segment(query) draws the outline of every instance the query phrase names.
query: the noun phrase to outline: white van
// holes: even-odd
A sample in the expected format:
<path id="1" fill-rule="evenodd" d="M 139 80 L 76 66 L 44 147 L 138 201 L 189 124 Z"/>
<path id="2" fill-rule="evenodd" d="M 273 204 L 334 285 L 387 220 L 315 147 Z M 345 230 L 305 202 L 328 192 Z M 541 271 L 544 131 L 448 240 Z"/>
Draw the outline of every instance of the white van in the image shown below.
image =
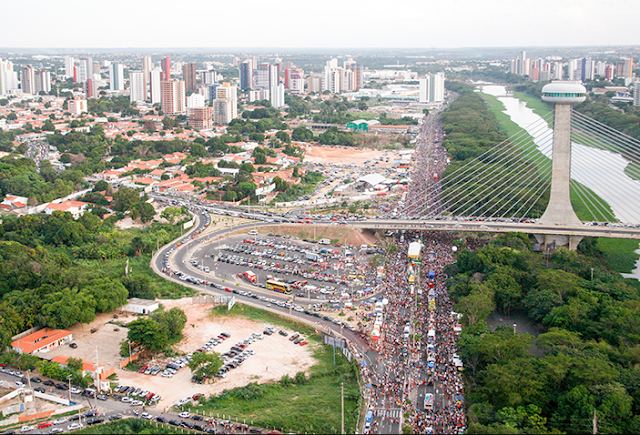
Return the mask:
<path id="1" fill-rule="evenodd" d="M 251 230 L 247 233 L 250 235 L 257 235 L 259 234 L 258 230 L 254 229 L 252 230 Z"/>
<path id="2" fill-rule="evenodd" d="M 332 240 L 325 238 L 318 240 L 318 244 L 325 245 L 330 245 Z"/>

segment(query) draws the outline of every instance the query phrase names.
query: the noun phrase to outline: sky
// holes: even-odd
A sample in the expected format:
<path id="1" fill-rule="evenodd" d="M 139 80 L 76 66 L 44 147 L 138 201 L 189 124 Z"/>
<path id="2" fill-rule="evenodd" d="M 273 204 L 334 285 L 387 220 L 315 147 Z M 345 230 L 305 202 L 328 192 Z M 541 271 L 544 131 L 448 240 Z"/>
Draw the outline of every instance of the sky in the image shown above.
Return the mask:
<path id="1" fill-rule="evenodd" d="M 599 46 L 640 45 L 640 32 L 636 24 L 640 13 L 640 0 L 601 1 L 597 0 L 329 0 L 314 1 L 294 0 L 129 0 L 0 0 L 20 10 L 20 14 L 4 20 L 0 26 L 0 48 L 266 48 L 422 48 Z"/>

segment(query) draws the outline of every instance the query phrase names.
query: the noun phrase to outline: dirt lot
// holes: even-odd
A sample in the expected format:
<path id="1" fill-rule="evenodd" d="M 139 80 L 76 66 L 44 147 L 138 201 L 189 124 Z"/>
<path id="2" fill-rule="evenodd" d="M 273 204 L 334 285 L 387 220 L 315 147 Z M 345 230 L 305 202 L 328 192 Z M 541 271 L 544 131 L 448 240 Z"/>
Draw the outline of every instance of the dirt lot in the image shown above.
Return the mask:
<path id="1" fill-rule="evenodd" d="M 117 366 L 122 359 L 119 355 L 119 343 L 127 338 L 127 329 L 108 323 L 110 320 L 114 320 L 112 314 L 98 314 L 93 322 L 88 325 L 79 324 L 67 329 L 73 333 L 73 342 L 79 346 L 74 350 L 67 345 L 60 346 L 46 353 L 41 353 L 37 356 L 50 360 L 59 355 L 63 355 L 69 357 L 80 358 L 86 361 L 96 362 L 96 350 L 99 364 L 104 365 L 106 370 Z M 129 322 L 135 319 L 135 317 L 118 314 L 120 321 Z M 91 329 L 97 329 L 96 333 L 91 333 Z"/>
<path id="2" fill-rule="evenodd" d="M 372 245 L 378 241 L 373 234 L 367 231 L 360 232 L 360 231 L 343 226 L 337 225 L 315 225 L 315 239 L 318 240 L 323 238 L 336 239 L 343 245 L 358 246 L 363 244 Z M 314 225 L 293 225 L 281 224 L 283 225 L 265 226 L 258 227 L 259 237 L 263 237 L 270 233 L 285 235 L 289 235 L 301 239 L 314 239 Z M 239 235 L 246 234 L 248 230 L 241 230 L 231 235 Z"/>
<path id="3" fill-rule="evenodd" d="M 116 370 L 119 383 L 142 388 L 162 395 L 162 399 L 156 407 L 160 410 L 175 404 L 180 399 L 198 393 L 211 394 L 218 393 L 225 389 L 240 387 L 252 382 L 264 382 L 272 380 L 278 380 L 285 374 L 292 376 L 301 371 L 305 371 L 315 363 L 310 346 L 295 345 L 286 338 L 276 333 L 252 344 L 247 348 L 255 350 L 255 355 L 251 356 L 239 367 L 230 371 L 225 379 L 218 380 L 214 383 L 201 385 L 190 382 L 192 374 L 187 367 L 183 368 L 172 378 L 146 375 L 123 370 Z M 182 308 L 187 315 L 188 320 L 184 330 L 184 338 L 175 348 L 185 353 L 193 352 L 210 338 L 224 332 L 229 333 L 232 337 L 214 348 L 216 352 L 225 353 L 237 342 L 243 340 L 255 332 L 262 332 L 267 325 L 241 318 L 214 319 L 208 316 L 212 305 L 193 305 L 190 298 L 178 300 L 163 300 L 162 304 L 168 309 L 177 306 Z M 165 361 L 152 361 L 150 364 L 165 363 Z"/>
<path id="4" fill-rule="evenodd" d="M 343 164 L 364 165 L 364 161 L 376 159 L 384 154 L 384 151 L 352 148 L 347 148 L 323 146 L 308 146 L 305 155 L 305 162 L 310 163 L 337 164 Z"/>

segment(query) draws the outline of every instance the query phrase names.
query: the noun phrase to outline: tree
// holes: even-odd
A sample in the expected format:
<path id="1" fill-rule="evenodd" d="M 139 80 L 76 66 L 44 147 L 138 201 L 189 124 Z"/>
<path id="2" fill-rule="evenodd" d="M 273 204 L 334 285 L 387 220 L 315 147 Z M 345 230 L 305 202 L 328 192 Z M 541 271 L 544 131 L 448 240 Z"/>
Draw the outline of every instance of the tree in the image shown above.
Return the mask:
<path id="1" fill-rule="evenodd" d="M 167 332 L 168 338 L 170 342 L 175 342 L 180 340 L 182 336 L 182 331 L 187 321 L 187 317 L 183 310 L 177 307 L 175 307 L 167 311 L 162 310 L 154 312 L 152 319 L 164 327 Z"/>
<path id="2" fill-rule="evenodd" d="M 495 304 L 492 295 L 485 292 L 475 291 L 469 295 L 461 298 L 456 305 L 460 313 L 464 314 L 469 326 L 473 326 L 477 322 L 485 320 L 488 316 L 495 308 Z"/>
<path id="3" fill-rule="evenodd" d="M 137 191 L 132 189 L 126 188 L 121 188 L 113 194 L 114 206 L 114 210 L 122 212 L 132 209 L 134 204 L 139 201 L 139 195 Z"/>
<path id="4" fill-rule="evenodd" d="M 127 301 L 128 291 L 120 281 L 107 278 L 99 278 L 90 282 L 84 289 L 88 294 L 92 295 L 95 301 L 95 308 L 96 312 L 106 313 L 114 310 L 119 307 L 125 305 Z"/>
<path id="5" fill-rule="evenodd" d="M 291 142 L 291 138 L 287 132 L 283 131 L 278 131 L 275 136 L 276 138 L 280 140 L 284 143 L 289 143 Z"/>
<path id="6" fill-rule="evenodd" d="M 258 154 L 254 156 L 254 163 L 257 164 L 265 164 L 267 163 L 267 159 L 265 155 L 266 154 Z"/>
<path id="7" fill-rule="evenodd" d="M 190 154 L 194 157 L 206 157 L 209 155 L 204 145 L 194 142 L 192 144 L 190 148 Z"/>
<path id="8" fill-rule="evenodd" d="M 192 356 L 192 360 L 187 365 L 196 376 L 211 379 L 219 370 L 223 364 L 223 360 L 217 352 L 209 352 L 211 353 L 200 352 Z"/>
<path id="9" fill-rule="evenodd" d="M 168 332 L 165 326 L 160 324 L 154 320 L 150 319 L 139 319 L 129 323 L 128 340 L 141 346 L 151 352 L 159 352 L 165 349 L 169 344 Z"/>
<path id="10" fill-rule="evenodd" d="M 236 201 L 237 197 L 237 193 L 235 191 L 229 190 L 230 191 L 226 191 L 225 194 L 224 201 L 228 201 L 232 202 Z"/>
<path id="11" fill-rule="evenodd" d="M 7 116 L 6 119 L 10 121 L 17 120 L 17 116 L 15 112 L 11 111 Z"/>
<path id="12" fill-rule="evenodd" d="M 166 220 L 173 225 L 174 223 L 178 217 L 179 217 L 184 213 L 184 209 L 180 207 L 171 207 L 171 206 L 165 208 L 159 216 Z"/>

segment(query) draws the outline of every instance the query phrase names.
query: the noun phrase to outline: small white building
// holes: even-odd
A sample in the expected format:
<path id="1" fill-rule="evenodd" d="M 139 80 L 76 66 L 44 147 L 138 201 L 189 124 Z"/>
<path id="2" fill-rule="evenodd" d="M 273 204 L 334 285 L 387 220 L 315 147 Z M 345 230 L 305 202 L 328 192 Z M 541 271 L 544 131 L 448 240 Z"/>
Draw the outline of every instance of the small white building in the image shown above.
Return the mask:
<path id="1" fill-rule="evenodd" d="M 154 300 L 143 299 L 137 298 L 128 299 L 128 303 L 120 308 L 120 311 L 124 311 L 133 313 L 144 314 L 150 314 L 159 308 L 159 302 Z"/>

